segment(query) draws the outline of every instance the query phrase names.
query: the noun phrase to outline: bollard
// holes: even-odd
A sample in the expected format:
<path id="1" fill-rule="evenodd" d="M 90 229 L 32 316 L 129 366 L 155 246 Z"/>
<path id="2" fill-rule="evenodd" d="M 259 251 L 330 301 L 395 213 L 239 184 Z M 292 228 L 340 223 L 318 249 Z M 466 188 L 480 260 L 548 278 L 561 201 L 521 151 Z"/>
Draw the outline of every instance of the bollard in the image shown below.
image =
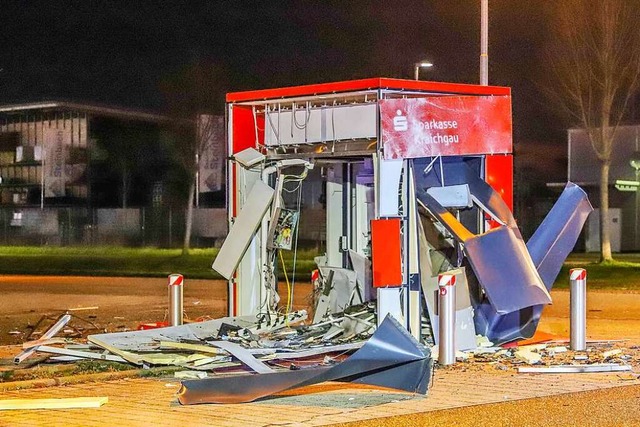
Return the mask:
<path id="1" fill-rule="evenodd" d="M 168 276 L 169 306 L 169 321 L 171 326 L 183 325 L 183 275 L 179 274 L 172 274 Z"/>
<path id="2" fill-rule="evenodd" d="M 570 348 L 573 350 L 582 351 L 586 350 L 586 270 L 581 268 L 570 269 Z"/>
<path id="3" fill-rule="evenodd" d="M 456 348 L 455 343 L 456 301 L 455 275 L 449 274 L 442 274 L 438 276 L 439 294 L 438 306 L 439 324 L 439 355 L 438 362 L 442 365 L 449 365 L 455 363 L 455 352 Z"/>

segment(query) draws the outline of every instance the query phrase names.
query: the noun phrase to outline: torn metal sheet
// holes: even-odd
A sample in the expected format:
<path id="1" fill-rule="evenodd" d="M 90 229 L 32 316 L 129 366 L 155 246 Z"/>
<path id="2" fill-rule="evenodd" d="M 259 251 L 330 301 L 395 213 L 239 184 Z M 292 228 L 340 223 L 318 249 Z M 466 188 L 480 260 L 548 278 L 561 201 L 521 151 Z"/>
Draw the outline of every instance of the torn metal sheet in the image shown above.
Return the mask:
<path id="1" fill-rule="evenodd" d="M 551 303 L 551 298 L 539 275 L 522 239 L 519 232 L 509 227 L 502 226 L 491 230 L 481 235 L 474 235 L 447 210 L 443 207 L 431 196 L 423 191 L 417 191 L 418 200 L 464 245 L 464 250 L 477 278 L 487 295 L 489 301 L 498 314 L 503 314 L 512 312 L 535 305 L 542 305 Z"/>
<path id="2" fill-rule="evenodd" d="M 437 277 L 440 272 L 447 271 L 456 275 L 456 350 L 468 350 L 476 347 L 476 334 L 471 300 L 464 267 L 453 270 L 444 266 L 442 262 L 438 262 L 438 267 L 434 267 L 432 255 L 441 256 L 439 252 L 431 248 L 427 240 L 423 221 L 419 221 L 418 226 L 418 241 L 420 269 L 420 279 L 423 296 L 427 306 L 427 310 L 434 342 L 438 342 L 439 330 L 439 318 L 436 312 L 438 301 L 439 290 Z"/>
<path id="3" fill-rule="evenodd" d="M 592 373 L 615 372 L 619 372 L 632 371 L 632 367 L 628 365 L 608 364 L 594 364 L 590 365 L 562 365 L 542 367 L 518 367 L 518 373 Z"/>
<path id="4" fill-rule="evenodd" d="M 568 183 L 563 192 L 534 234 L 527 243 L 527 248 L 545 286 L 548 291 L 550 291 L 564 261 L 575 245 L 586 219 L 593 209 L 588 200 L 586 193 L 576 184 Z M 533 336 L 542 313 L 543 305 L 528 307 L 512 313 L 500 314 L 487 302 L 481 302 L 476 307 L 476 328 L 479 333 L 488 336 L 490 340 L 499 344 Z"/>
<path id="5" fill-rule="evenodd" d="M 536 267 L 546 287 L 550 290 L 566 258 L 573 248 L 589 215 L 594 210 L 584 190 L 572 182 L 568 182 L 561 195 L 543 221 L 527 243 L 527 248 Z"/>
<path id="6" fill-rule="evenodd" d="M 491 304 L 499 314 L 510 313 L 530 306 L 551 304 L 551 298 L 539 275 L 522 239 L 518 231 L 508 227 L 497 227 L 482 235 L 476 236 L 465 242 L 465 252 L 472 267 Z"/>
<path id="7" fill-rule="evenodd" d="M 346 360 L 332 367 L 325 367 L 226 377 L 221 377 L 184 381 L 177 397 L 181 404 L 216 403 L 237 403 L 248 402 L 286 390 L 327 381 L 344 381 L 376 385 L 425 394 L 429 383 L 431 364 L 430 350 L 418 342 L 392 317 L 388 316 L 373 335 L 362 347 Z"/>
<path id="8" fill-rule="evenodd" d="M 49 339 L 56 335 L 71 319 L 71 315 L 67 314 L 61 316 L 55 324 L 42 335 L 40 339 L 43 340 Z M 27 358 L 31 356 L 38 348 L 38 346 L 34 346 L 19 353 L 14 359 L 14 364 L 19 364 Z"/>
<path id="9" fill-rule="evenodd" d="M 493 280 L 487 271 L 475 271 L 485 263 L 495 261 L 491 251 L 500 252 L 499 258 L 504 259 L 503 249 L 515 250 L 518 256 L 509 258 L 509 263 L 501 262 L 500 266 L 511 266 L 514 260 L 526 264 L 514 270 L 528 272 L 528 279 L 532 279 L 534 269 L 545 289 L 549 291 L 566 257 L 573 247 L 585 221 L 592 209 L 583 190 L 569 182 L 559 200 L 525 247 L 512 214 L 498 193 L 480 177 L 480 167 L 471 159 L 441 159 L 436 168 L 430 159 L 414 160 L 416 168 L 426 166 L 423 174 L 416 177 L 416 184 L 423 192 L 435 187 L 463 185 L 467 184 L 474 203 L 506 227 L 502 227 L 480 236 L 481 240 L 474 241 L 457 219 L 436 202 L 427 207 L 458 241 L 464 242 L 465 250 L 470 249 L 476 253 L 466 255 L 489 299 L 475 298 L 474 303 L 476 328 L 479 334 L 487 335 L 493 341 L 501 343 L 532 336 L 535 331 L 543 306 L 549 302 L 536 303 L 534 299 L 524 298 L 525 305 L 515 311 L 512 306 L 507 310 L 497 298 L 521 297 L 523 292 L 506 292 L 498 286 L 492 286 Z M 494 273 L 512 278 L 512 272 L 497 268 Z M 502 246 L 498 247 L 491 240 L 502 240 Z M 426 205 L 429 199 L 420 200 Z M 535 293 L 540 294 L 539 284 Z M 535 289 L 525 285 L 525 289 Z M 496 232 L 488 238 L 483 237 Z"/>
<path id="10" fill-rule="evenodd" d="M 294 359 L 300 359 L 324 354 L 340 352 L 346 352 L 359 349 L 366 343 L 363 342 L 356 342 L 352 343 L 342 344 L 328 346 L 308 348 L 309 349 L 286 352 L 282 352 L 274 353 L 264 358 L 268 360 L 283 359 L 281 360 Z"/>

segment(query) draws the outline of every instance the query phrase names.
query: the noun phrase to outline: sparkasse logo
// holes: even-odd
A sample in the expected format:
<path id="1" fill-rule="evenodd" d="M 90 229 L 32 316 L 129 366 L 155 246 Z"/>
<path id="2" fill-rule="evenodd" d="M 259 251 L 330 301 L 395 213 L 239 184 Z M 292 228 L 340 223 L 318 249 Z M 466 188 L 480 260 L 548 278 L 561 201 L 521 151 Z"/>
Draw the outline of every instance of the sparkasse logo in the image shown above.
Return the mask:
<path id="1" fill-rule="evenodd" d="M 393 127 L 394 131 L 407 131 L 408 129 L 408 123 L 407 118 L 399 108 L 396 112 L 396 116 L 393 119 Z"/>

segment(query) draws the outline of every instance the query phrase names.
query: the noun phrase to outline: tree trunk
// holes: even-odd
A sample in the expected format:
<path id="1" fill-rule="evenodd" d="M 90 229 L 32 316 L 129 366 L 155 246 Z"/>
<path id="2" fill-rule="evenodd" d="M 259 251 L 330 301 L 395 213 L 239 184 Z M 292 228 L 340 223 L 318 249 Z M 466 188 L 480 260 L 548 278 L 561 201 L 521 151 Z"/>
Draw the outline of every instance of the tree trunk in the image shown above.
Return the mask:
<path id="1" fill-rule="evenodd" d="M 600 225 L 601 261 L 612 261 L 611 242 L 610 238 L 609 215 L 609 177 L 610 161 L 603 161 L 601 164 L 600 189 Z"/>
<path id="2" fill-rule="evenodd" d="M 127 197 L 129 184 L 128 181 L 128 173 L 127 169 L 124 169 L 122 173 L 122 192 L 121 196 L 122 200 L 122 208 L 125 209 L 127 208 Z"/>
<path id="3" fill-rule="evenodd" d="M 182 254 L 185 255 L 189 254 L 191 235 L 192 231 L 193 215 L 193 208 L 195 193 L 195 179 L 192 179 L 189 188 L 189 193 L 186 210 L 185 221 L 185 229 L 183 246 L 182 250 Z"/>

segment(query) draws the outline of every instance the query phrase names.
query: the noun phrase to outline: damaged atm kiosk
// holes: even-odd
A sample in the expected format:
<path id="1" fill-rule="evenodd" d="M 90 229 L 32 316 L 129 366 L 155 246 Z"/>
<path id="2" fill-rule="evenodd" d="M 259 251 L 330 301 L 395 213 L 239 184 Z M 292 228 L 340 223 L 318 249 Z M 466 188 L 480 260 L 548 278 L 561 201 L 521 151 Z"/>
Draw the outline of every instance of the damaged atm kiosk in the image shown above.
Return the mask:
<path id="1" fill-rule="evenodd" d="M 297 236 L 297 225 L 302 211 L 285 207 L 282 193 L 301 186 L 312 171 L 322 169 L 326 209 L 326 252 L 317 257 L 319 281 L 314 323 L 353 304 L 375 301 L 379 323 L 389 312 L 418 339 L 437 338 L 437 276 L 445 271 L 457 275 L 456 344 L 458 349 L 476 348 L 476 334 L 484 335 L 497 344 L 533 336 L 544 305 L 551 303 L 549 292 L 565 258 L 572 249 L 591 208 L 583 190 L 570 182 L 536 233 L 525 243 L 511 212 L 513 191 L 511 95 L 510 88 L 381 78 L 368 79 L 227 94 L 228 186 L 229 234 L 212 266 L 229 281 L 229 315 L 275 315 L 280 298 L 277 288 L 277 271 L 284 263 L 281 250 L 290 249 Z M 423 318 L 433 327 L 424 329 Z"/>

